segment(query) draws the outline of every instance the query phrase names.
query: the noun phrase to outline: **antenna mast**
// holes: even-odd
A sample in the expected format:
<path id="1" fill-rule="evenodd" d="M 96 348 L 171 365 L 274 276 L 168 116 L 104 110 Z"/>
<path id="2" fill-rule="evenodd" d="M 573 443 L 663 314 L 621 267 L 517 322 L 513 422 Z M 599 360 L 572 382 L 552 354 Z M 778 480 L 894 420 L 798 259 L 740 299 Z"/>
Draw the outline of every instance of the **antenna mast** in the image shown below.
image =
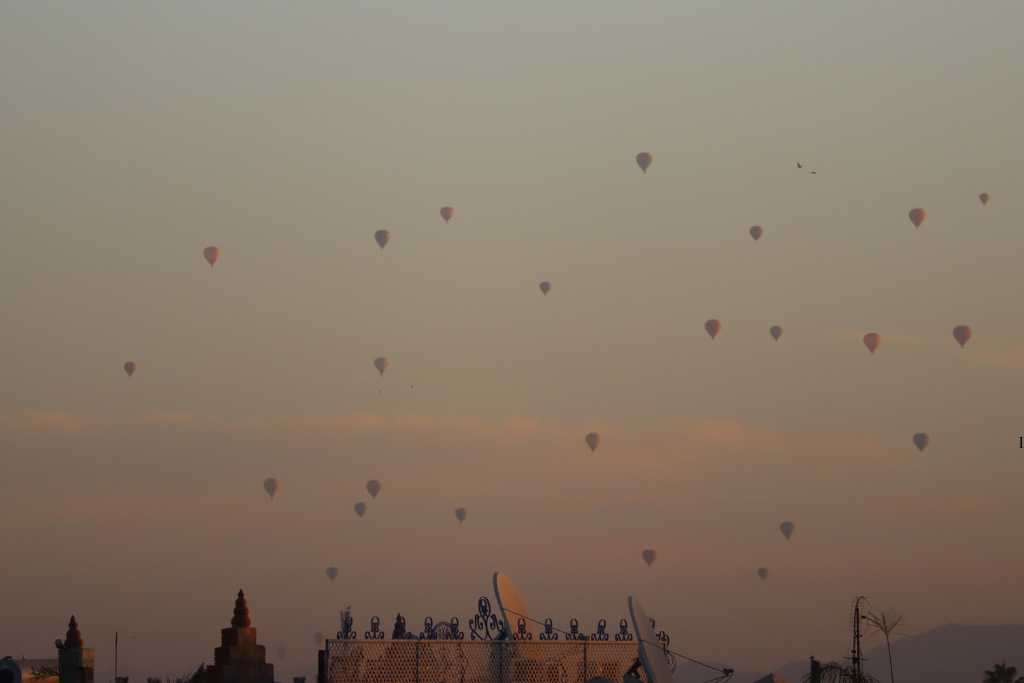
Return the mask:
<path id="1" fill-rule="evenodd" d="M 858 596 L 854 603 L 852 619 L 853 633 L 853 638 L 850 657 L 853 676 L 855 683 L 862 683 L 863 679 L 863 656 L 861 644 L 861 624 L 862 618 L 860 610 L 860 604 L 868 599 L 864 596 Z"/>

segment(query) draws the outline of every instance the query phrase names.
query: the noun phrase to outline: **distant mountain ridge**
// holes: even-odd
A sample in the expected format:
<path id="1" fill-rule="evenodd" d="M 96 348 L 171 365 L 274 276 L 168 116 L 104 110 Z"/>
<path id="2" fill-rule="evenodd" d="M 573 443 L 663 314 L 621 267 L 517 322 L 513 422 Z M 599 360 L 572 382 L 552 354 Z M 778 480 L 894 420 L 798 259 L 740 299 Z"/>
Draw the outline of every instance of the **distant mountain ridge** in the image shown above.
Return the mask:
<path id="1" fill-rule="evenodd" d="M 1004 660 L 1024 674 L 1024 624 L 1002 625 L 960 625 L 954 624 L 939 627 L 923 633 L 900 638 L 893 643 L 893 655 L 896 683 L 982 683 L 985 670 Z M 889 681 L 888 659 L 885 646 L 881 645 L 866 652 L 865 671 L 884 683 Z M 773 672 L 776 679 L 781 678 L 788 683 L 800 683 L 809 670 L 808 658 L 785 664 Z M 757 674 L 736 674 L 735 683 L 751 683 L 766 676 L 768 672 Z M 839 654 L 831 657 L 824 653 L 813 653 L 822 663 L 847 655 L 839 643 Z"/>

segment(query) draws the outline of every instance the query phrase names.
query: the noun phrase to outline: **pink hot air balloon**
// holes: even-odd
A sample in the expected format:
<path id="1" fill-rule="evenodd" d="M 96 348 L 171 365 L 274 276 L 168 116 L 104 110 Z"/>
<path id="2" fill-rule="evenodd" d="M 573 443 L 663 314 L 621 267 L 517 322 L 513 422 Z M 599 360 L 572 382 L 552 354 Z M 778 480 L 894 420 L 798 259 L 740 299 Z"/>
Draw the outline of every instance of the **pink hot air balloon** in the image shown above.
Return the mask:
<path id="1" fill-rule="evenodd" d="M 763 233 L 763 228 L 759 225 L 753 225 L 749 230 L 751 237 L 756 241 L 762 237 Z"/>
<path id="2" fill-rule="evenodd" d="M 467 510 L 463 507 L 459 507 L 454 510 L 454 514 L 456 518 L 460 524 L 464 522 L 466 518 L 467 514 Z"/>
<path id="3" fill-rule="evenodd" d="M 912 208 L 909 213 L 909 217 L 915 228 L 919 228 L 927 218 L 927 212 L 922 208 Z"/>
<path id="4" fill-rule="evenodd" d="M 390 234 L 388 230 L 380 229 L 382 230 L 377 230 L 374 234 L 374 238 L 376 242 L 382 250 L 388 243 L 390 239 Z"/>
<path id="5" fill-rule="evenodd" d="M 863 335 L 863 343 L 873 355 L 879 346 L 881 341 L 881 337 L 878 333 L 873 332 Z"/>
<path id="6" fill-rule="evenodd" d="M 989 193 L 983 192 L 978 195 L 979 200 L 984 207 L 989 203 L 990 197 Z"/>
<path id="7" fill-rule="evenodd" d="M 371 496 L 374 500 L 380 492 L 382 487 L 381 483 L 377 480 L 369 480 L 366 485 L 366 489 Z"/>
<path id="8" fill-rule="evenodd" d="M 126 374 L 130 377 L 135 373 L 136 369 L 136 365 L 133 361 L 129 361 L 124 363 L 123 368 Z"/>
<path id="9" fill-rule="evenodd" d="M 354 505 L 354 509 L 357 515 L 361 518 L 364 516 L 367 510 L 367 506 L 364 502 L 360 501 Z"/>
<path id="10" fill-rule="evenodd" d="M 770 327 L 769 331 L 772 338 L 777 342 L 783 333 L 783 328 L 780 326 L 775 325 L 775 326 Z"/>
<path id="11" fill-rule="evenodd" d="M 592 452 L 596 451 L 600 444 L 600 436 L 597 432 L 592 432 L 585 435 L 585 442 Z"/>
<path id="12" fill-rule="evenodd" d="M 642 551 L 642 557 L 645 562 L 650 567 L 654 562 L 656 558 L 656 551 L 652 549 L 646 549 Z"/>
<path id="13" fill-rule="evenodd" d="M 209 246 L 203 249 L 203 256 L 204 258 L 212 268 L 220 258 L 220 251 L 219 247 L 213 246 Z"/>
<path id="14" fill-rule="evenodd" d="M 953 328 L 953 336 L 962 348 L 964 348 L 966 344 L 970 339 L 972 335 L 972 331 L 969 325 L 959 325 Z"/>
<path id="15" fill-rule="evenodd" d="M 373 362 L 374 367 L 377 369 L 381 376 L 383 376 L 384 372 L 388 369 L 389 365 L 389 360 L 385 357 L 377 357 Z"/>
<path id="16" fill-rule="evenodd" d="M 644 174 L 646 174 L 648 169 L 652 163 L 653 157 L 651 153 L 647 152 L 641 152 L 636 155 L 636 162 Z"/>
<path id="17" fill-rule="evenodd" d="M 704 326 L 707 333 L 714 340 L 719 333 L 721 329 L 721 322 L 716 319 L 710 319 L 706 321 Z"/>
<path id="18" fill-rule="evenodd" d="M 326 568 L 325 572 L 328 578 L 333 581 L 337 578 L 338 574 L 338 568 L 334 566 L 330 566 Z"/>
<path id="19" fill-rule="evenodd" d="M 551 283 L 547 281 L 542 281 L 539 285 L 540 291 L 545 295 L 547 295 L 551 289 Z"/>
<path id="20" fill-rule="evenodd" d="M 445 206 L 440 209 L 440 214 L 443 219 L 446 223 L 450 222 L 450 221 L 454 215 L 455 209 L 451 206 Z"/>
<path id="21" fill-rule="evenodd" d="M 927 447 L 930 442 L 930 436 L 926 433 L 915 433 L 912 439 L 914 444 L 917 449 L 921 452 Z"/>
<path id="22" fill-rule="evenodd" d="M 276 478 L 268 478 L 264 481 L 263 486 L 265 491 L 269 496 L 272 500 L 274 498 L 279 487 L 278 482 Z"/>

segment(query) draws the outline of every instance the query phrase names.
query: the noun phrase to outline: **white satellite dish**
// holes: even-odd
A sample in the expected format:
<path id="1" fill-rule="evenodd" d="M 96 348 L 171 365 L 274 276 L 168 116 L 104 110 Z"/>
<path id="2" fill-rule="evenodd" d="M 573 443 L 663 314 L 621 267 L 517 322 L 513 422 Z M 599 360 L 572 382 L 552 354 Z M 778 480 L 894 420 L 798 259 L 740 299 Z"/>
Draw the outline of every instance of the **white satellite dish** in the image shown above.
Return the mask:
<path id="1" fill-rule="evenodd" d="M 673 677 L 666 655 L 659 645 L 650 619 L 640 604 L 637 598 L 630 596 L 628 600 L 630 614 L 638 641 L 639 656 L 647 675 L 648 683 L 672 683 Z"/>
<path id="2" fill-rule="evenodd" d="M 500 612 L 505 624 L 508 639 L 519 633 L 518 625 L 521 619 L 525 624 L 526 633 L 531 635 L 526 637 L 537 640 L 539 635 L 536 628 L 536 623 L 529 618 L 530 614 L 520 591 L 510 578 L 499 572 L 495 572 L 493 579 L 494 590 Z"/>

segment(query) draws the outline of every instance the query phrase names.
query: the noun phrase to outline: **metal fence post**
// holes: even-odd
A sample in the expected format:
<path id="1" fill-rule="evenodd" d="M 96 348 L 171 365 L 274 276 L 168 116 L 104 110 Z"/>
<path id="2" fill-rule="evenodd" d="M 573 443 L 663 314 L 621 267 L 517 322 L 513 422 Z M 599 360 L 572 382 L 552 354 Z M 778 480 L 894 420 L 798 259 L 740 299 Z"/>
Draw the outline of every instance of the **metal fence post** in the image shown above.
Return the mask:
<path id="1" fill-rule="evenodd" d="M 588 664 L 587 641 L 583 641 L 583 664 L 584 662 L 583 671 L 583 678 L 584 682 L 589 680 Z"/>
<path id="2" fill-rule="evenodd" d="M 415 643 L 415 683 L 419 683 L 420 679 L 420 649 L 421 641 L 417 640 Z"/>

